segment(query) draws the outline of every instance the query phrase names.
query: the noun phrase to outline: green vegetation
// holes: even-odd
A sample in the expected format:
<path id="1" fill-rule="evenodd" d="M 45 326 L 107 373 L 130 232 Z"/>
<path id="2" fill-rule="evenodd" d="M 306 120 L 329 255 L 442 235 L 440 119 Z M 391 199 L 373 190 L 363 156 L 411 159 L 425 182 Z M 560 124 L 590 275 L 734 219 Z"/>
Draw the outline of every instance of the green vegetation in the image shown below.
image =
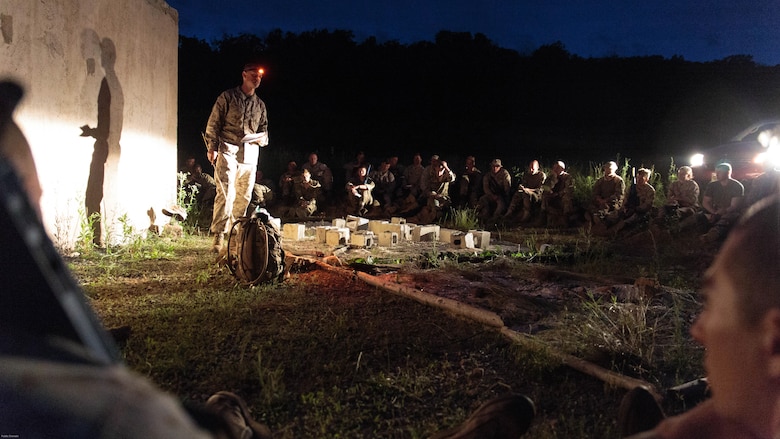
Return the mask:
<path id="1" fill-rule="evenodd" d="M 461 209 L 449 209 L 442 220 L 443 224 L 454 229 L 466 231 L 479 228 L 479 221 L 477 209 L 467 208 Z"/>

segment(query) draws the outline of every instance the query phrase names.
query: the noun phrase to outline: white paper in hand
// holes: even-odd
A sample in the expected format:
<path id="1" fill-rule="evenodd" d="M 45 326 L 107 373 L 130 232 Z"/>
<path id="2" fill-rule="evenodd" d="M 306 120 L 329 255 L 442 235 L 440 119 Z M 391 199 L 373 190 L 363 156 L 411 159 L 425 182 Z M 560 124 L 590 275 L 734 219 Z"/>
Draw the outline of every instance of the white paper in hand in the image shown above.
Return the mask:
<path id="1" fill-rule="evenodd" d="M 248 134 L 244 136 L 241 140 L 242 143 L 255 143 L 261 146 L 266 146 L 269 142 L 268 132 L 259 132 L 261 133 Z"/>

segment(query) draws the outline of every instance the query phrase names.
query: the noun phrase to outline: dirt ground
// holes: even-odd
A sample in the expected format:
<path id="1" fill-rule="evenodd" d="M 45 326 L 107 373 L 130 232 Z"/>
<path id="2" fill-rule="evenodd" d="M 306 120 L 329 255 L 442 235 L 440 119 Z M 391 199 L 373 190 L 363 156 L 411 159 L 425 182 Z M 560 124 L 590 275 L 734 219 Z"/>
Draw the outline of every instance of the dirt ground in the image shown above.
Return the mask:
<path id="1" fill-rule="evenodd" d="M 377 282 L 398 285 L 496 314 L 507 328 L 522 333 L 532 335 L 545 331 L 558 314 L 573 304 L 581 304 L 583 299 L 594 298 L 621 303 L 654 303 L 655 308 L 670 307 L 681 295 L 694 294 L 693 290 L 716 250 L 717 246 L 705 248 L 682 239 L 672 240 L 670 236 L 649 231 L 625 236 L 619 239 L 583 237 L 580 229 L 544 231 L 530 229 L 492 232 L 490 244 L 477 249 L 465 249 L 441 242 L 423 242 L 401 241 L 396 246 L 361 248 L 350 246 L 333 247 L 316 242 L 313 228 L 319 224 L 308 224 L 306 239 L 298 241 L 284 240 L 283 245 L 289 255 L 296 255 L 339 266 L 342 270 L 367 273 Z M 590 274 L 571 264 L 571 259 L 589 258 L 584 254 L 598 247 L 605 254 L 597 257 L 603 265 L 601 274 Z M 339 281 L 323 274 L 317 277 L 318 283 Z M 588 250 L 581 248 L 583 239 L 591 240 Z M 690 323 L 695 315 L 682 316 Z M 680 291 L 679 286 L 669 284 L 683 284 L 685 291 Z"/>

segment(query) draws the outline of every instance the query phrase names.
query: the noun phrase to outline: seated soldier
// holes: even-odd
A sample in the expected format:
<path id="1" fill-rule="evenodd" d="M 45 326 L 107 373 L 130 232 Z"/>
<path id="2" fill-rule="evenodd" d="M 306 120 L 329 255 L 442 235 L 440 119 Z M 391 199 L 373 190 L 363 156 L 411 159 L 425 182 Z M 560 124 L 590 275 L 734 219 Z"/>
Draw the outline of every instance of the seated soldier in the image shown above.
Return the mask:
<path id="1" fill-rule="evenodd" d="M 319 160 L 319 155 L 313 152 L 309 154 L 308 159 L 301 167 L 303 169 L 308 169 L 310 172 L 311 178 L 319 182 L 321 186 L 320 194 L 318 197 L 318 203 L 321 208 L 325 206 L 330 200 L 332 196 L 332 190 L 334 178 L 331 169 L 324 163 Z"/>
<path id="2" fill-rule="evenodd" d="M 619 210 L 622 205 L 626 188 L 624 180 L 615 173 L 618 167 L 614 161 L 610 161 L 603 165 L 604 175 L 596 181 L 593 187 L 592 201 L 587 210 L 587 221 L 596 223 L 600 222 L 607 216 Z"/>
<path id="3" fill-rule="evenodd" d="M 370 175 L 371 180 L 376 184 L 373 192 L 373 196 L 386 211 L 393 211 L 393 197 L 396 187 L 396 179 L 394 174 L 390 170 L 390 163 L 387 161 L 383 161 Z"/>
<path id="4" fill-rule="evenodd" d="M 392 198 L 393 198 L 394 203 L 400 200 L 403 196 L 403 186 L 405 183 L 405 179 L 404 174 L 405 170 L 405 166 L 399 162 L 399 158 L 396 154 L 387 158 L 389 165 L 389 171 L 394 175 L 395 181 L 395 191 Z"/>
<path id="5" fill-rule="evenodd" d="M 455 175 L 450 169 L 446 161 L 440 159 L 438 155 L 434 155 L 432 159 L 431 165 L 427 168 L 422 180 L 423 190 L 421 198 L 425 200 L 425 204 L 430 208 L 438 212 L 450 205 L 451 201 L 449 194 L 449 186 L 455 179 Z"/>
<path id="6" fill-rule="evenodd" d="M 543 187 L 542 198 L 541 213 L 536 225 L 546 225 L 561 226 L 565 227 L 569 225 L 569 219 L 574 212 L 573 194 L 574 190 L 574 184 L 572 176 L 566 172 L 564 162 L 558 160 L 553 166 L 551 170 L 552 175 L 547 178 Z"/>
<path id="7" fill-rule="evenodd" d="M 264 177 L 263 171 L 258 169 L 256 172 L 256 176 L 251 198 L 250 202 L 247 209 L 247 215 L 251 215 L 258 207 L 267 208 L 274 200 L 273 182 L 269 179 Z"/>
<path id="8" fill-rule="evenodd" d="M 286 171 L 280 176 L 278 188 L 279 187 L 280 202 L 284 205 L 289 206 L 294 200 L 293 182 L 295 177 L 300 173 L 296 162 L 291 160 L 287 164 Z"/>
<path id="9" fill-rule="evenodd" d="M 294 178 L 293 186 L 294 200 L 287 210 L 286 216 L 294 218 L 305 218 L 314 214 L 317 210 L 317 199 L 321 190 L 321 184 L 316 180 L 312 179 L 308 169 L 304 169 L 301 173 Z"/>
<path id="10" fill-rule="evenodd" d="M 692 169 L 688 166 L 683 166 L 678 169 L 677 179 L 669 185 L 667 197 L 665 205 L 659 211 L 658 219 L 663 219 L 671 216 L 679 219 L 683 219 L 691 216 L 700 210 L 699 197 L 700 193 L 700 189 L 697 182 L 693 178 L 693 174 Z"/>
<path id="11" fill-rule="evenodd" d="M 491 163 L 491 169 L 483 178 L 483 190 L 484 194 L 480 199 L 478 205 L 479 217 L 486 221 L 493 221 L 500 217 L 505 211 L 511 196 L 510 192 L 512 183 L 511 174 L 503 167 L 500 159 L 494 159 Z"/>
<path id="12" fill-rule="evenodd" d="M 195 199 L 198 209 L 197 226 L 198 228 L 207 230 L 210 226 L 212 219 L 214 202 L 216 195 L 216 182 L 212 176 L 202 171 L 201 164 L 195 164 L 186 185 L 197 187 L 195 194 Z"/>
<path id="13" fill-rule="evenodd" d="M 426 167 L 423 175 L 422 184 L 422 192 L 420 198 L 420 202 L 422 209 L 413 216 L 409 218 L 409 222 L 426 224 L 435 222 L 441 215 L 443 210 L 447 208 L 451 205 L 451 200 L 449 194 L 449 186 L 455 179 L 455 175 L 449 168 L 446 161 L 440 159 L 438 155 L 432 156 L 430 167 Z"/>
<path id="14" fill-rule="evenodd" d="M 404 183 L 402 196 L 406 197 L 410 195 L 416 199 L 420 194 L 421 190 L 423 174 L 425 169 L 422 165 L 422 160 L 421 155 L 418 153 L 413 156 L 413 160 L 412 164 L 404 168 L 403 179 L 403 183 Z"/>
<path id="15" fill-rule="evenodd" d="M 744 194 L 744 186 L 738 181 L 731 177 L 732 166 L 727 163 L 721 163 L 715 167 L 716 180 L 709 182 L 705 188 L 702 203 L 703 211 L 687 219 L 680 223 L 680 230 L 684 230 L 693 225 L 703 225 L 709 230 L 699 237 L 703 242 L 712 242 L 724 238 L 741 213 Z"/>
<path id="16" fill-rule="evenodd" d="M 345 180 L 348 181 L 353 175 L 354 170 L 358 167 L 361 166 L 365 167 L 370 174 L 372 166 L 368 161 L 364 151 L 358 151 L 355 156 L 355 159 L 343 165 L 345 172 Z"/>
<path id="17" fill-rule="evenodd" d="M 482 196 L 482 182 L 483 174 L 476 166 L 476 160 L 474 156 L 467 156 L 463 171 L 458 178 L 458 198 L 457 202 L 459 208 L 476 208 L 480 197 Z"/>
<path id="18" fill-rule="evenodd" d="M 374 201 L 372 193 L 375 186 L 374 182 L 367 174 L 367 166 L 360 165 L 355 168 L 350 179 L 346 185 L 348 213 L 357 216 L 363 216 L 367 214 L 370 207 L 374 206 Z"/>
<path id="19" fill-rule="evenodd" d="M 652 212 L 655 195 L 655 189 L 649 183 L 651 171 L 645 168 L 640 168 L 636 173 L 636 183 L 629 189 L 622 207 L 618 212 L 617 216 L 618 220 L 615 226 L 615 233 L 627 226 L 633 226 L 649 218 Z M 610 226 L 614 217 L 609 217 L 604 220 Z"/>
<path id="20" fill-rule="evenodd" d="M 734 227 L 705 275 L 703 285 L 704 307 L 690 330 L 692 336 L 704 346 L 704 364 L 712 397 L 683 414 L 662 420 L 653 429 L 630 436 L 631 439 L 676 439 L 699 438 L 719 439 L 748 438 L 780 438 L 780 347 L 780 229 L 777 225 L 780 220 L 780 199 L 772 195 L 751 206 Z M 622 412 L 637 411 L 628 400 Z M 638 432 L 625 427 L 623 434 L 633 434 Z M 632 414 L 641 418 L 648 410 Z M 660 410 L 651 411 L 662 414 Z"/>
<path id="21" fill-rule="evenodd" d="M 533 208 L 541 204 L 542 188 L 546 178 L 546 174 L 540 170 L 540 166 L 538 160 L 534 160 L 530 162 L 528 170 L 524 173 L 521 181 L 512 197 L 509 207 L 504 215 L 507 219 L 512 218 L 517 211 L 521 209 L 522 213 L 519 219 L 521 223 L 527 221 L 531 218 Z"/>

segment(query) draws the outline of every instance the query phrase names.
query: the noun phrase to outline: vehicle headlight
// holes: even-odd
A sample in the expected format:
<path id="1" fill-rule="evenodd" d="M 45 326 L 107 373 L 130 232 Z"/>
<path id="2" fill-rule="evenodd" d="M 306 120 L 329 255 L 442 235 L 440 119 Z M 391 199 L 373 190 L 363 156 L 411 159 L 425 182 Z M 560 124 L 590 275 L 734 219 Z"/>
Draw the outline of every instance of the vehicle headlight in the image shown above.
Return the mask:
<path id="1" fill-rule="evenodd" d="M 770 148 L 774 146 L 777 146 L 780 139 L 778 139 L 778 133 L 774 130 L 767 130 L 760 133 L 757 139 L 760 144 L 765 148 Z"/>
<path id="2" fill-rule="evenodd" d="M 764 165 L 768 165 L 776 169 L 780 162 L 780 145 L 777 144 L 777 142 L 772 142 L 766 150 L 760 153 L 755 156 L 753 162 L 757 164 Z"/>
<path id="3" fill-rule="evenodd" d="M 704 155 L 700 153 L 699 153 L 692 155 L 690 159 L 690 166 L 693 167 L 699 167 L 703 165 L 704 163 Z"/>

